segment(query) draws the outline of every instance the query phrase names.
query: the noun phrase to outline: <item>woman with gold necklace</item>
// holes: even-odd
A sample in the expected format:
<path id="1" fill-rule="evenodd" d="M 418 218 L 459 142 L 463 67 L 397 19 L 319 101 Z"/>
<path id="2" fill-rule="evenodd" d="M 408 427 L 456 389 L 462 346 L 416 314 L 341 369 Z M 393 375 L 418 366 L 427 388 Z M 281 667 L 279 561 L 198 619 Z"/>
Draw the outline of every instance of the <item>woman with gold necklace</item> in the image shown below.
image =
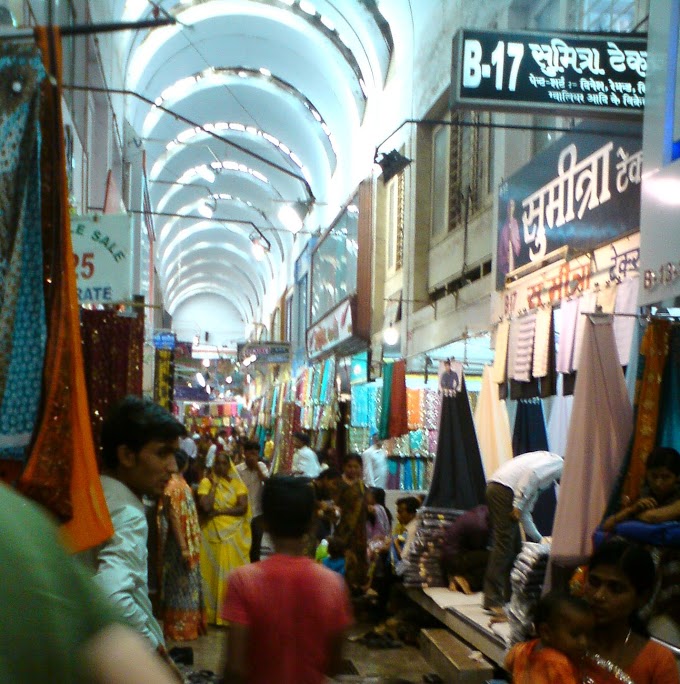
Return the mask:
<path id="1" fill-rule="evenodd" d="M 655 581 L 656 571 L 651 555 L 643 548 L 621 539 L 613 539 L 603 543 L 590 558 L 584 596 L 592 607 L 595 619 L 595 629 L 591 651 L 584 665 L 584 682 L 591 684 L 680 684 L 677 666 L 672 652 L 663 646 L 650 640 L 643 623 L 637 612 L 650 600 Z"/>

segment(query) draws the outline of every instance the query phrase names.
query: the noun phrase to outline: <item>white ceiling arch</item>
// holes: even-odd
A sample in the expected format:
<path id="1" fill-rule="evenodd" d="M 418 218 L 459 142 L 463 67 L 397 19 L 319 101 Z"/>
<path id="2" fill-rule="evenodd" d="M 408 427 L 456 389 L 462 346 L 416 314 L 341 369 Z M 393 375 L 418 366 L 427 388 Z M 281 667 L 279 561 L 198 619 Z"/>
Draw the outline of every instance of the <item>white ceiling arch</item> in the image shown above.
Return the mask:
<path id="1" fill-rule="evenodd" d="M 156 260 L 166 308 L 172 313 L 183 302 L 206 293 L 222 295 L 236 307 L 244 324 L 266 320 L 268 303 L 276 301 L 303 236 L 288 231 L 278 213 L 286 203 L 322 204 L 352 193 L 350 168 L 368 99 L 383 89 L 393 49 L 391 30 L 373 0 L 203 0 L 153 0 L 163 13 L 177 17 L 178 24 L 123 37 L 126 66 L 126 88 L 158 103 L 151 106 L 140 97 L 126 98 L 127 117 L 146 148 L 152 208 L 157 212 Z M 152 7 L 148 0 L 111 0 L 122 20 L 149 18 Z M 254 258 L 251 239 L 263 233 L 271 247 L 261 262 Z M 311 211 L 307 230 L 316 230 L 317 211 Z M 209 205 L 213 213 L 209 220 L 201 216 Z M 332 187 L 334 179 L 344 187 Z"/>

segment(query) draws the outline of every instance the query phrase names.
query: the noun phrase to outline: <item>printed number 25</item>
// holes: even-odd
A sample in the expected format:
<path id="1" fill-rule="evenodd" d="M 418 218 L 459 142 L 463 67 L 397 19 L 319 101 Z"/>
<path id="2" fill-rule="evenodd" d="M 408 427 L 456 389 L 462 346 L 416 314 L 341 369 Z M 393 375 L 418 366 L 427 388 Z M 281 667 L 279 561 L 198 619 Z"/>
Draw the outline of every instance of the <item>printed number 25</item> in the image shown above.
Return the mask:
<path id="1" fill-rule="evenodd" d="M 74 253 L 74 263 L 76 270 L 80 266 L 78 274 L 82 279 L 90 279 L 94 274 L 95 269 L 93 259 L 94 257 L 94 253 L 84 253 L 80 255 Z"/>

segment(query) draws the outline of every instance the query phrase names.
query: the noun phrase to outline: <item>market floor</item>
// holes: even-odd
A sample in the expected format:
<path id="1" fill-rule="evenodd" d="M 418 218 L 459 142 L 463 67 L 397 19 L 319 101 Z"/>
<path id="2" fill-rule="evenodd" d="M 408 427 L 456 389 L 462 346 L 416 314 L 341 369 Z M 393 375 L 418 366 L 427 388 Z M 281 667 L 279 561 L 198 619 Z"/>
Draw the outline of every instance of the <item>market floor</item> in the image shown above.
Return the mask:
<path id="1" fill-rule="evenodd" d="M 424 675 L 432 672 L 417 648 L 410 646 L 394 649 L 370 649 L 361 644 L 348 641 L 344 653 L 347 674 L 339 676 L 335 682 L 364 682 L 368 684 L 381 684 L 390 682 L 421 684 Z M 192 647 L 194 655 L 193 671 L 209 670 L 218 673 L 222 671 L 224 654 L 225 628 L 211 626 L 207 635 L 191 642 L 168 642 L 168 648 L 175 646 Z M 369 629 L 370 625 L 357 625 L 349 635 L 361 634 Z"/>

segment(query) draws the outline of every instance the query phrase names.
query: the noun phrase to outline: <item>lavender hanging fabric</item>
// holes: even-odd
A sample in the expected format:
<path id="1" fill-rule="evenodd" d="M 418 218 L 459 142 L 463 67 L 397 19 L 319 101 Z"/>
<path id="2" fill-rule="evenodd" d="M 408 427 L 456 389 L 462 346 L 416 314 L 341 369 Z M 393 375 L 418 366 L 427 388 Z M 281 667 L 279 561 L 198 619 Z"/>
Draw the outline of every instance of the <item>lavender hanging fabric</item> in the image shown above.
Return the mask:
<path id="1" fill-rule="evenodd" d="M 441 418 L 438 445 L 433 478 L 424 506 L 434 508 L 450 508 L 467 510 L 483 503 L 485 499 L 486 482 L 467 392 L 463 377 L 461 390 L 453 396 L 442 396 Z"/>
<path id="2" fill-rule="evenodd" d="M 0 44 L 0 199 L 3 209 L 0 213 L 0 398 L 0 459 L 26 460 L 28 446 L 32 439 L 37 419 L 47 332 L 43 286 L 40 171 L 40 134 L 39 115 L 40 85 L 45 76 L 41 58 L 35 45 L 4 43 Z"/>

